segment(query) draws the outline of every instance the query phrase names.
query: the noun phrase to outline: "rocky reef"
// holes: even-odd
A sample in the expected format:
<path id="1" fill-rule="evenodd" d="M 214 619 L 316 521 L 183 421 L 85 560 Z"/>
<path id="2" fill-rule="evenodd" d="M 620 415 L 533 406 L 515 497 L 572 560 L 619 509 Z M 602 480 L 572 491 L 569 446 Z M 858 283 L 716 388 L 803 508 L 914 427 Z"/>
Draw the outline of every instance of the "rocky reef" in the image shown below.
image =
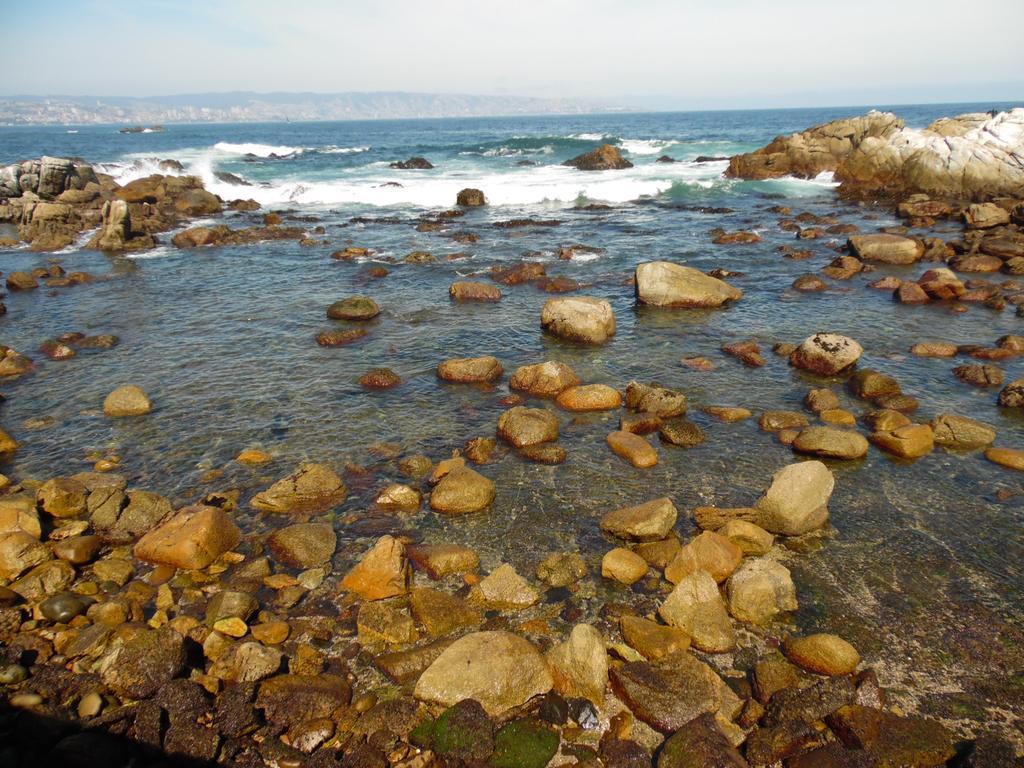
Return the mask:
<path id="1" fill-rule="evenodd" d="M 834 172 L 841 195 L 853 198 L 896 198 L 919 193 L 941 198 L 971 202 L 1024 195 L 1024 107 L 1001 113 L 973 113 L 937 120 L 923 130 L 910 128 L 893 114 L 874 111 L 859 117 L 838 120 L 789 136 L 781 136 L 759 150 L 730 158 L 727 176 L 748 179 L 766 179 L 790 175 L 810 179 L 823 172 Z"/>

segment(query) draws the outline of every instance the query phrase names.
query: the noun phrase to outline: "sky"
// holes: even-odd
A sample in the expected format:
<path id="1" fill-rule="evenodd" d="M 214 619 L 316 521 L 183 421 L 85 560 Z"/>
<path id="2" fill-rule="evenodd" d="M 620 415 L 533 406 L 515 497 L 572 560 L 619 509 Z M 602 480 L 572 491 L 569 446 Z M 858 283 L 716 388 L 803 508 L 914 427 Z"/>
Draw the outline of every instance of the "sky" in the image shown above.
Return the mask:
<path id="1" fill-rule="evenodd" d="M 146 96 L 227 91 L 405 91 L 574 98 L 609 105 L 656 109 L 734 108 L 984 101 L 1024 101 L 1024 0 L 861 0 L 855 3 L 832 0 L 491 0 L 163 0 L 0 0 L 0 16 L 6 39 L 36 42 L 6 60 L 0 95 Z"/>

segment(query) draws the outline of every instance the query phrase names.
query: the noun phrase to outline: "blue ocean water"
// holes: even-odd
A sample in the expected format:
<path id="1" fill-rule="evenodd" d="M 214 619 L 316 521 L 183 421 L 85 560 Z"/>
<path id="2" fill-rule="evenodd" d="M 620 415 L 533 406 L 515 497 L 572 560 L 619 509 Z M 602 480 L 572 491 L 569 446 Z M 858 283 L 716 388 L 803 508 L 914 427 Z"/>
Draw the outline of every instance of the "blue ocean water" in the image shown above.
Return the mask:
<path id="1" fill-rule="evenodd" d="M 309 231 L 313 246 L 290 241 L 184 251 L 168 245 L 130 256 L 108 256 L 75 246 L 56 255 L 65 267 L 109 277 L 88 286 L 8 294 L 0 341 L 37 359 L 36 373 L 4 384 L 0 422 L 23 446 L 2 471 L 17 479 L 86 471 L 98 457 L 116 453 L 132 483 L 188 504 L 215 490 L 238 488 L 244 498 L 308 459 L 349 468 L 350 498 L 339 515 L 338 573 L 381 531 L 467 543 L 480 550 L 485 571 L 505 561 L 529 575 L 547 552 L 577 548 L 597 574 L 607 546 L 596 522 L 609 509 L 669 494 L 681 512 L 680 533 L 693 531 L 687 511 L 698 505 L 749 506 L 793 453 L 757 427 L 756 415 L 766 409 L 801 410 L 810 388 L 830 384 L 857 417 L 873 407 L 846 394 L 843 383 L 806 377 L 769 352 L 772 345 L 828 329 L 854 336 L 866 349 L 862 365 L 894 375 L 921 404 L 917 421 L 948 411 L 993 424 L 1001 446 L 1024 448 L 1024 420 L 995 404 L 996 391 L 967 386 L 951 374 L 956 361 L 912 357 L 910 344 L 928 339 L 989 345 L 1022 327 L 1011 308 L 999 313 L 974 304 L 962 315 L 941 304 L 907 308 L 866 284 L 886 274 L 915 278 L 926 267 L 883 267 L 814 295 L 791 291 L 793 279 L 828 265 L 845 236 L 799 241 L 778 226 L 780 205 L 872 230 L 899 223 L 891 210 L 840 202 L 830 178 L 746 182 L 724 179 L 722 157 L 759 147 L 778 135 L 865 111 L 861 108 L 827 109 L 373 122 L 169 125 L 162 133 L 120 134 L 116 126 L 0 127 L 0 164 L 45 154 L 83 157 L 124 182 L 159 171 L 159 160 L 175 159 L 225 200 L 255 198 L 261 211 L 221 217 L 231 226 L 252 226 L 271 210 Z M 814 552 L 781 556 L 793 571 L 803 608 L 793 620 L 801 630 L 832 630 L 852 639 L 905 706 L 965 721 L 1024 716 L 1008 669 L 1021 669 L 1024 511 L 1020 478 L 975 454 L 938 450 L 916 462 L 896 461 L 873 448 L 863 461 L 833 463 L 837 484 L 831 507 L 834 536 Z M 660 463 L 651 470 L 635 470 L 611 454 L 604 443 L 619 414 L 559 415 L 568 461 L 559 467 L 536 466 L 510 453 L 478 469 L 498 483 L 498 497 L 490 512 L 455 520 L 434 515 L 382 516 L 370 508 L 377 490 L 405 478 L 379 443 L 442 460 L 472 437 L 492 435 L 508 389 L 444 385 L 433 371 L 445 358 L 496 354 L 509 375 L 517 366 L 555 358 L 570 364 L 584 381 L 623 387 L 633 378 L 681 388 L 708 439 L 689 451 L 659 444 Z M 448 302 L 448 284 L 457 279 L 489 280 L 489 269 L 525 260 L 580 283 L 580 293 L 609 299 L 619 323 L 614 340 L 596 349 L 565 344 L 540 333 L 539 310 L 549 295 L 530 285 L 506 287 L 498 304 L 461 305 Z M 655 258 L 733 271 L 745 298 L 722 311 L 662 311 L 636 306 L 629 281 L 636 264 Z M 383 308 L 362 342 L 333 350 L 316 346 L 317 332 L 346 325 L 326 318 L 325 308 L 340 297 L 372 295 Z M 36 352 L 43 341 L 71 331 L 118 334 L 122 342 L 110 351 L 84 351 L 71 361 L 50 362 Z M 156 407 L 145 419 L 111 421 L 98 412 L 105 393 L 128 381 L 145 387 Z M 589 175 L 559 164 L 604 142 L 618 144 L 635 168 Z M 453 203 L 462 187 L 482 188 L 491 204 L 431 228 L 419 225 Z M 1011 105 L 887 106 L 916 127 L 948 115 Z M 722 343 L 757 339 L 769 362 L 752 370 L 720 352 Z M 357 384 L 360 374 L 387 365 L 404 379 L 397 389 L 370 393 Z M 703 405 L 744 405 L 756 418 L 735 424 L 720 424 L 699 411 Z M 0 249 L 3 272 L 46 265 L 50 255 Z M 710 230 L 756 230 L 764 239 L 755 245 L 713 246 Z M 584 614 L 624 595 L 597 578 L 596 592 L 576 599 Z M 276 461 L 257 471 L 232 462 L 239 451 L 252 446 L 271 452 Z M 237 517 L 248 533 L 261 534 L 281 523 L 241 506 Z M 363 261 L 338 262 L 329 254 L 348 245 L 371 249 Z M 950 221 L 913 234 L 956 239 L 961 227 Z M 403 172 L 390 162 L 425 156 L 435 169 Z M 590 245 L 597 251 L 563 262 L 557 251 L 568 244 Z M 514 218 L 544 219 L 555 225 L 507 228 L 496 225 Z M 811 251 L 808 260 L 786 259 L 778 248 L 791 245 Z M 1020 358 L 1001 362 L 1008 381 L 1024 374 Z M 403 263 L 413 250 L 433 253 L 436 264 Z M 706 356 L 715 368 L 697 371 L 681 360 Z"/>

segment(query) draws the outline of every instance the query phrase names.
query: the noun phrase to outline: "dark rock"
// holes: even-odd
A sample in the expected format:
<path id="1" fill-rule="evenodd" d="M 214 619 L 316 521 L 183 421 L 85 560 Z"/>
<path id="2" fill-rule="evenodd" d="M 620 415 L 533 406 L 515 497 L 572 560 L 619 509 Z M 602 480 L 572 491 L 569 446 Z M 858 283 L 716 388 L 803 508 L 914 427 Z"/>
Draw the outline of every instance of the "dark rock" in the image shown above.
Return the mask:
<path id="1" fill-rule="evenodd" d="M 661 440 L 672 445 L 684 447 L 692 447 L 705 441 L 705 435 L 702 429 L 696 424 L 684 417 L 677 417 L 664 422 L 661 426 L 659 432 Z"/>
<path id="2" fill-rule="evenodd" d="M 482 206 L 486 204 L 486 200 L 484 194 L 481 190 L 472 188 L 467 188 L 458 192 L 456 204 L 460 206 L 473 207 Z"/>
<path id="3" fill-rule="evenodd" d="M 432 749 L 437 755 L 448 760 L 467 763 L 486 761 L 495 750 L 495 730 L 494 725 L 479 702 L 472 699 L 466 699 L 449 708 L 433 722 L 424 724 L 413 732 L 414 743 L 422 747 Z"/>
<path id="4" fill-rule="evenodd" d="M 629 662 L 611 671 L 611 684 L 616 693 L 637 717 L 663 733 L 672 733 L 703 713 L 716 711 L 720 702 L 720 693 L 716 685 L 715 675 L 701 662 L 688 653 L 668 657 L 663 664 L 656 665 L 646 662 Z"/>
<path id="5" fill-rule="evenodd" d="M 144 630 L 127 642 L 116 654 L 102 675 L 104 683 L 120 695 L 128 698 L 139 699 L 151 697 L 164 685 L 181 673 L 187 663 L 183 637 L 169 627 L 156 630 Z"/>
<path id="6" fill-rule="evenodd" d="M 509 723 L 500 729 L 495 737 L 494 751 L 489 764 L 494 768 L 544 768 L 558 751 L 560 740 L 558 733 L 537 719 L 527 718 Z"/>
<path id="7" fill-rule="evenodd" d="M 658 768 L 747 768 L 748 763 L 717 728 L 713 714 L 705 714 L 691 721 L 678 730 L 666 741 L 658 752 L 656 764 Z"/>
<path id="8" fill-rule="evenodd" d="M 748 736 L 745 747 L 745 755 L 750 764 L 756 766 L 772 765 L 785 758 L 822 744 L 823 736 L 811 724 L 798 721 L 787 721 L 775 726 L 756 729 Z"/>
<path id="9" fill-rule="evenodd" d="M 767 727 L 789 722 L 799 722 L 810 723 L 821 719 L 854 701 L 855 689 L 853 680 L 847 676 L 829 677 L 805 688 L 788 687 L 776 692 L 767 703 L 767 711 L 762 721 Z"/>
<path id="10" fill-rule="evenodd" d="M 415 156 L 403 161 L 396 161 L 389 164 L 391 168 L 406 170 L 413 169 L 431 169 L 436 167 L 426 159 L 422 157 Z"/>
<path id="11" fill-rule="evenodd" d="M 618 169 L 626 169 L 634 166 L 631 162 L 623 158 L 618 148 L 608 144 L 604 144 L 594 150 L 577 156 L 564 162 L 563 165 L 574 167 L 580 170 L 589 171 L 598 171 Z"/>
<path id="12" fill-rule="evenodd" d="M 351 695 L 350 685 L 343 679 L 335 675 L 323 674 L 317 676 L 286 674 L 268 679 L 260 685 L 256 703 L 257 708 L 262 709 L 268 722 L 286 728 L 306 720 L 330 717 L 335 710 L 348 705 Z"/>
<path id="13" fill-rule="evenodd" d="M 881 710 L 849 704 L 828 717 L 827 722 L 840 740 L 849 748 L 867 750 L 877 757 L 881 766 L 913 766 L 920 768 L 943 765 L 955 755 L 952 734 L 939 722 L 918 717 L 903 717 Z"/>

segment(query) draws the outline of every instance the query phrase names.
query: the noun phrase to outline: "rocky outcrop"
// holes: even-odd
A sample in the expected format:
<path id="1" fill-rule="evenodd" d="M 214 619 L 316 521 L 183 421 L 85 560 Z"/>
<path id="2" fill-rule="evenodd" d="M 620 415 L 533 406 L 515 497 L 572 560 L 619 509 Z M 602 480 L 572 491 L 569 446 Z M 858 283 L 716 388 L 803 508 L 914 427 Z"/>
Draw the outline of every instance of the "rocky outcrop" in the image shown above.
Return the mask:
<path id="1" fill-rule="evenodd" d="M 1003 196 L 1019 196 L 1024 188 L 1024 107 L 996 114 L 971 114 L 939 120 L 922 130 L 907 127 L 896 115 L 873 111 L 861 117 L 842 119 L 789 136 L 780 136 L 764 148 L 731 158 L 727 176 L 750 179 L 774 178 L 789 175 L 810 179 L 823 172 L 834 172 L 843 196 L 859 198 L 904 196 L 917 193 L 963 200 L 982 200 Z"/>
<path id="2" fill-rule="evenodd" d="M 632 168 L 634 164 L 622 157 L 618 148 L 608 144 L 604 144 L 594 150 L 577 156 L 564 162 L 563 165 L 574 167 L 580 170 L 589 171 L 597 171 Z"/>

